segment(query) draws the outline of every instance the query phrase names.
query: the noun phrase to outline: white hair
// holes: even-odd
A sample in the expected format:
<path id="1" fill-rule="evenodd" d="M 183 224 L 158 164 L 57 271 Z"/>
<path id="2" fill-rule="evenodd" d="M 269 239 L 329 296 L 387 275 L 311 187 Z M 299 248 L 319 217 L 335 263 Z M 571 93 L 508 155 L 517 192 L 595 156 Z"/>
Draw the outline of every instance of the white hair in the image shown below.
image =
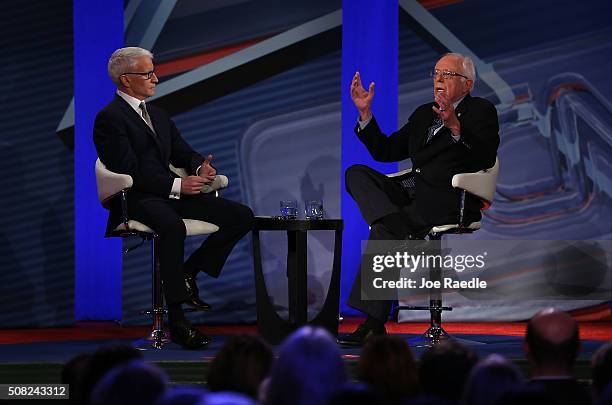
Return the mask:
<path id="1" fill-rule="evenodd" d="M 123 47 L 125 48 L 120 48 L 113 52 L 108 63 L 108 73 L 112 81 L 119 86 L 120 82 L 119 78 L 123 74 L 130 71 L 133 67 L 135 63 L 135 59 L 141 57 L 145 56 L 153 59 L 153 54 L 148 50 L 138 47 Z"/>
<path id="2" fill-rule="evenodd" d="M 442 57 L 448 56 L 452 56 L 460 59 L 462 66 L 462 73 L 475 83 L 476 80 L 476 72 L 474 63 L 472 59 L 468 56 L 458 53 L 447 53 Z"/>

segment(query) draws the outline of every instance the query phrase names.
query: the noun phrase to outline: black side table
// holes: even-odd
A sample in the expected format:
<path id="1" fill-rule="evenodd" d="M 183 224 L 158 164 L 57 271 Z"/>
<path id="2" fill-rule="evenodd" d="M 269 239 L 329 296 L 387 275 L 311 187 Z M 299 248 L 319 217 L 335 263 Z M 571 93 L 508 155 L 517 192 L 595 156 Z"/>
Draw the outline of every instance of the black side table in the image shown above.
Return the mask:
<path id="1" fill-rule="evenodd" d="M 309 324 L 322 326 L 336 337 L 338 326 L 341 256 L 343 220 L 339 219 L 323 219 L 319 220 L 297 219 L 282 219 L 270 217 L 256 217 L 253 232 L 253 245 L 257 309 L 258 329 L 259 334 L 273 344 L 279 343 L 294 330 L 307 323 L 307 232 L 313 230 L 326 230 L 335 231 L 334 252 L 331 278 L 327 296 L 320 312 Z M 287 267 L 289 306 L 289 317 L 288 321 L 281 318 L 270 301 L 263 273 L 259 231 L 286 231 L 288 242 Z"/>

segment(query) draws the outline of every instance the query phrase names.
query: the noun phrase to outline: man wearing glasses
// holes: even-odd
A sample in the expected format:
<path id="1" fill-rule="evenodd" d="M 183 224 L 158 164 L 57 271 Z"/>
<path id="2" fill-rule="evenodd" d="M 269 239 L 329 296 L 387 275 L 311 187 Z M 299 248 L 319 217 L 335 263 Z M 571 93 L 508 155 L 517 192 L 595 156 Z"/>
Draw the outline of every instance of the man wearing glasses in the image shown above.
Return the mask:
<path id="1" fill-rule="evenodd" d="M 211 310 L 210 306 L 199 298 L 196 277 L 199 270 L 217 278 L 232 248 L 252 228 L 253 214 L 250 208 L 232 201 L 201 193 L 202 187 L 215 180 L 216 170 L 211 164 L 212 154 L 205 157 L 192 149 L 181 136 L 174 123 L 163 110 L 145 103 L 146 99 L 154 94 L 158 79 L 154 72 L 153 55 L 147 50 L 135 47 L 116 49 L 108 63 L 109 76 L 117 86 L 116 97 L 98 113 L 94 126 L 94 142 L 101 161 L 112 171 L 131 175 L 133 181 L 128 200 L 128 211 L 131 218 L 146 224 L 156 231 L 160 238 L 160 268 L 168 310 L 172 341 L 186 348 L 202 348 L 211 340 L 191 325 L 184 316 L 182 304 L 186 304 L 198 310 Z M 182 218 L 197 219 L 219 225 L 219 230 L 209 236 L 199 248 L 183 264 L 185 229 Z M 119 225 L 121 208 L 111 207 L 107 228 L 107 235 Z M 186 169 L 190 175 L 180 179 L 169 170 L 169 164 Z"/>
<path id="2" fill-rule="evenodd" d="M 395 162 L 410 158 L 413 166 L 412 177 L 398 182 L 364 165 L 350 166 L 346 172 L 346 189 L 356 202 L 365 220 L 370 226 L 369 240 L 386 240 L 423 239 L 434 225 L 456 223 L 459 213 L 459 191 L 451 186 L 452 175 L 459 173 L 473 172 L 492 167 L 495 163 L 499 141 L 499 128 L 496 108 L 489 101 L 469 95 L 475 80 L 475 68 L 471 59 L 460 54 L 448 53 L 439 60 L 432 71 L 434 101 L 420 106 L 416 109 L 402 128 L 387 137 L 380 129 L 370 109 L 374 94 L 374 82 L 367 91 L 363 88 L 359 73 L 355 74 L 351 84 L 351 97 L 359 113 L 359 120 L 354 131 L 376 161 Z M 358 346 L 363 344 L 370 336 L 386 334 L 385 325 L 392 301 L 361 300 L 361 275 L 359 271 L 348 300 L 349 305 L 367 314 L 367 320 L 353 332 L 338 339 L 341 344 Z M 467 196 L 464 217 L 470 222 L 480 220 L 480 201 Z"/>

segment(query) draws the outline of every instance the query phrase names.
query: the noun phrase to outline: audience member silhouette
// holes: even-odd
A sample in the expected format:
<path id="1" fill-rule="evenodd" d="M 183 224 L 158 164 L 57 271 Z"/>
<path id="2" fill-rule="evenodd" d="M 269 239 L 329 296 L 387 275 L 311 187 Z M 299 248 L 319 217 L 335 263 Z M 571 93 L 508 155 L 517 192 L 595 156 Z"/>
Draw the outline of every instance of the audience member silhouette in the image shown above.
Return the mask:
<path id="1" fill-rule="evenodd" d="M 602 392 L 600 396 L 595 403 L 595 404 L 600 405 L 612 405 L 612 383 L 609 383 Z"/>
<path id="2" fill-rule="evenodd" d="M 194 405 L 199 404 L 207 393 L 207 391 L 201 388 L 188 386 L 177 386 L 168 389 L 157 401 L 155 405 Z"/>
<path id="3" fill-rule="evenodd" d="M 252 335 L 238 335 L 230 338 L 223 346 L 215 357 L 208 371 L 208 388 L 212 391 L 231 391 L 245 394 L 254 399 L 257 398 L 259 386 L 269 373 L 273 362 L 273 354 L 270 348 L 257 337 Z"/>
<path id="4" fill-rule="evenodd" d="M 543 391 L 525 384 L 521 386 L 513 389 L 505 393 L 496 403 L 496 405 L 555 405 L 555 401 Z"/>
<path id="5" fill-rule="evenodd" d="M 532 387 L 543 391 L 558 404 L 591 404 L 589 392 L 572 377 L 574 363 L 580 347 L 578 326 L 576 322 L 570 315 L 552 308 L 547 308 L 537 313 L 528 323 L 523 349 L 531 369 L 532 379 L 527 383 Z"/>
<path id="6" fill-rule="evenodd" d="M 419 375 L 422 389 L 425 394 L 437 396 L 453 404 L 459 403 L 463 393 L 465 384 L 471 370 L 478 360 L 474 352 L 464 345 L 454 340 L 449 339 L 443 341 L 427 350 L 422 356 L 420 362 Z"/>
<path id="7" fill-rule="evenodd" d="M 256 405 L 256 402 L 252 398 L 242 394 L 233 392 L 226 391 L 224 392 L 211 392 L 205 395 L 203 400 L 197 404 L 199 405 Z"/>
<path id="8" fill-rule="evenodd" d="M 386 405 L 387 401 L 376 391 L 371 386 L 357 383 L 347 383 L 336 391 L 331 397 L 327 403 L 327 405 Z"/>
<path id="9" fill-rule="evenodd" d="M 92 354 L 82 380 L 82 386 L 80 392 L 82 396 L 78 399 L 77 403 L 86 405 L 89 401 L 91 393 L 94 387 L 102 378 L 105 374 L 118 365 L 123 364 L 135 359 L 142 359 L 142 353 L 131 345 L 120 344 L 101 347 Z"/>
<path id="10" fill-rule="evenodd" d="M 69 404 L 81 404 L 83 380 L 83 378 L 89 366 L 90 359 L 92 357 L 90 353 L 84 353 L 76 356 L 69 361 L 63 366 L 61 374 L 61 384 L 69 384 Z"/>
<path id="11" fill-rule="evenodd" d="M 119 365 L 104 376 L 94 388 L 92 392 L 90 403 L 92 405 L 154 405 L 157 401 L 164 393 L 168 384 L 168 377 L 159 367 L 141 360 L 134 360 L 126 364 Z"/>
<path id="12" fill-rule="evenodd" d="M 592 390 L 593 394 L 593 398 L 596 402 L 602 395 L 607 386 L 612 382 L 612 342 L 608 342 L 599 348 L 592 357 L 591 362 Z"/>
<path id="13" fill-rule="evenodd" d="M 418 373 L 417 366 L 409 346 L 405 340 L 395 336 L 381 335 L 368 339 L 362 350 L 358 366 L 358 378 L 371 386 L 386 398 L 387 402 L 393 404 L 399 403 L 403 400 L 415 397 L 419 391 Z"/>
<path id="14" fill-rule="evenodd" d="M 270 378 L 265 395 L 265 405 L 304 405 L 325 404 L 329 399 L 335 390 L 346 382 L 346 372 L 337 345 L 328 332 L 321 328 L 306 326 L 299 329 L 287 338 L 280 348 L 278 358 L 273 365 Z"/>
<path id="15" fill-rule="evenodd" d="M 407 405 L 448 405 L 451 403 L 446 400 L 438 396 L 433 395 L 421 394 L 421 395 L 404 403 Z"/>
<path id="16" fill-rule="evenodd" d="M 513 390 L 520 388 L 523 384 L 523 377 L 517 367 L 501 356 L 497 354 L 493 354 L 476 364 L 472 370 L 466 384 L 462 401 L 463 405 L 491 405 L 495 404 L 505 395 Z"/>

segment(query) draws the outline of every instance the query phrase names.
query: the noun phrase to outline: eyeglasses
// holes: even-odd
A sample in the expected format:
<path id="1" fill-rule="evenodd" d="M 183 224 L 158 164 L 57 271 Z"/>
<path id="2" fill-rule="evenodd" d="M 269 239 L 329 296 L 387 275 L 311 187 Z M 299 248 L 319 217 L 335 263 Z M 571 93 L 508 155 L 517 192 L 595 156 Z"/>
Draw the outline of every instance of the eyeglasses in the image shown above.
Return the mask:
<path id="1" fill-rule="evenodd" d="M 138 75 L 143 76 L 145 79 L 150 80 L 155 73 L 155 72 L 156 71 L 152 70 L 148 72 L 126 72 L 121 74 L 124 75 Z"/>
<path id="2" fill-rule="evenodd" d="M 430 72 L 430 77 L 434 78 L 434 79 L 439 76 L 443 76 L 441 77 L 446 80 L 451 78 L 452 77 L 459 76 L 464 78 L 468 80 L 471 80 L 466 76 L 464 75 L 459 73 L 446 70 L 440 71 L 436 69 L 432 69 Z"/>

